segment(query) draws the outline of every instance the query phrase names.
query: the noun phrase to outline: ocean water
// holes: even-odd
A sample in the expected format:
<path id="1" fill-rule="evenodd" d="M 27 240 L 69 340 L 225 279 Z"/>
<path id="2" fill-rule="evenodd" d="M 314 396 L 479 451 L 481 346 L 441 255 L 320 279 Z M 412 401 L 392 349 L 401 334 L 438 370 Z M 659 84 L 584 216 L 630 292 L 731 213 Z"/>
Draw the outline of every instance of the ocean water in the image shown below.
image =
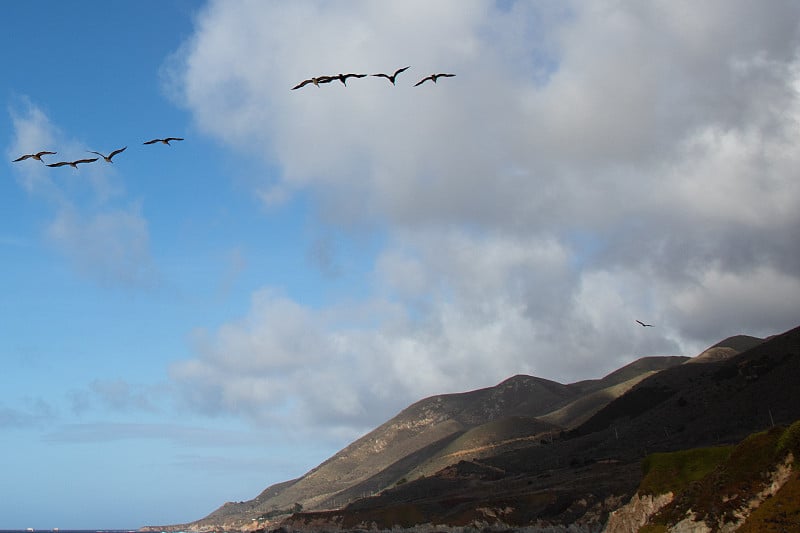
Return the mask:
<path id="1" fill-rule="evenodd" d="M 33 533 L 137 533 L 137 529 L 100 529 L 78 530 L 52 528 L 54 529 L 33 529 Z M 32 529 L 0 529 L 0 533 L 31 533 Z"/>

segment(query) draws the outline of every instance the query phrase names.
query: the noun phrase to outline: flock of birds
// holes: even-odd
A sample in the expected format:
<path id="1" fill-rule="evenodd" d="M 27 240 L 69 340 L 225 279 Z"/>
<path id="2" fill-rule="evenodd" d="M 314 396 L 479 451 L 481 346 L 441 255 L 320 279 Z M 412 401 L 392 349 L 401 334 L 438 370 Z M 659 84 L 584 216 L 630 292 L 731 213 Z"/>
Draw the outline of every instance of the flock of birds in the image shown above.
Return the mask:
<path id="1" fill-rule="evenodd" d="M 347 86 L 346 79 L 353 78 L 363 78 L 369 76 L 366 74 L 359 74 L 353 73 L 343 74 L 341 73 L 337 75 L 327 75 L 312 77 L 301 82 L 291 89 L 294 90 L 301 88 L 309 84 L 319 87 L 320 84 L 329 83 L 336 80 L 340 81 L 343 85 Z M 438 78 L 454 77 L 456 74 L 444 73 L 435 73 L 425 77 L 413 85 L 416 87 L 428 81 L 437 82 Z M 392 75 L 384 73 L 371 74 L 374 77 L 382 77 L 387 79 L 393 85 L 395 85 L 396 77 L 401 73 L 407 70 L 410 66 L 397 69 Z"/>
<path id="2" fill-rule="evenodd" d="M 77 165 L 81 164 L 92 163 L 102 158 L 108 163 L 113 163 L 112 158 L 128 149 L 127 146 L 111 152 L 107 155 L 96 151 L 87 151 L 100 157 L 79 159 L 71 161 L 61 161 L 45 165 L 50 167 L 70 166 L 77 169 Z M 298 89 L 310 84 L 317 86 L 337 80 L 346 86 L 347 79 L 367 77 L 367 74 L 344 73 L 333 76 L 320 76 L 307 79 L 296 85 L 292 90 Z M 12 162 L 18 162 L 28 159 L 33 159 L 44 163 L 43 156 L 57 154 L 57 152 L 49 151 L 39 151 L 39 152 L 22 155 Z M 398 75 L 407 70 L 411 66 L 407 66 L 396 70 L 393 74 L 377 73 L 370 76 L 385 78 L 394 85 Z M 413 86 L 418 86 L 428 81 L 436 83 L 438 78 L 445 77 L 454 77 L 454 74 L 440 73 L 428 75 Z M 183 138 L 175 137 L 155 138 L 142 144 L 149 145 L 158 143 L 169 145 L 171 141 L 183 141 Z M 655 326 L 636 319 L 636 323 L 646 328 Z"/>
<path id="3" fill-rule="evenodd" d="M 36 160 L 46 164 L 46 166 L 51 167 L 71 166 L 76 169 L 79 164 L 86 164 L 98 161 L 101 157 L 108 163 L 113 163 L 112 158 L 126 150 L 127 146 L 113 151 L 106 155 L 96 151 L 87 151 L 100 157 L 78 159 L 70 161 L 62 161 L 51 163 L 45 163 L 42 157 L 48 155 L 56 155 L 58 152 L 50 151 L 40 151 L 35 153 L 23 154 L 12 162 L 19 162 L 28 159 Z M 167 137 L 163 138 L 158 138 L 147 141 L 142 144 L 149 145 L 159 143 L 169 145 L 171 141 L 183 141 L 183 138 L 175 137 Z"/>

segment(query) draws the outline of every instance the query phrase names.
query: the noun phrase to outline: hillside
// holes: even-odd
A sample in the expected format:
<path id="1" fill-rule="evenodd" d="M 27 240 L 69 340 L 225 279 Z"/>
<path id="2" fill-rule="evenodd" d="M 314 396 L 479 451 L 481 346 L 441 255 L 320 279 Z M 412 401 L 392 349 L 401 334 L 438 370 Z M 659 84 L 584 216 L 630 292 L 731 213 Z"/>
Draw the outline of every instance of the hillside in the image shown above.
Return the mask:
<path id="1" fill-rule="evenodd" d="M 639 462 L 645 454 L 736 440 L 771 423 L 783 423 L 800 417 L 797 389 L 780 385 L 798 377 L 798 329 L 765 340 L 745 338 L 752 348 L 726 359 L 684 365 L 688 358 L 643 358 L 602 378 L 567 385 L 528 376 L 515 376 L 494 387 L 466 393 L 436 396 L 421 400 L 349 446 L 301 478 L 268 488 L 252 501 L 223 506 L 203 520 L 190 524 L 158 528 L 199 530 L 242 527 L 258 518 L 261 524 L 275 523 L 302 505 L 304 512 L 294 515 L 310 522 L 340 521 L 358 511 L 360 516 L 378 516 L 398 506 L 411 505 L 416 511 L 399 522 L 425 521 L 428 516 L 441 516 L 443 502 L 461 517 L 449 516 L 453 524 L 464 519 L 477 520 L 476 507 L 501 496 L 511 502 L 522 496 L 531 516 L 552 516 L 556 521 L 579 517 L 601 522 L 634 493 L 640 480 Z M 741 346 L 741 336 L 714 346 L 734 349 Z M 572 508 L 565 502 L 584 501 L 585 509 Z"/>
<path id="2" fill-rule="evenodd" d="M 629 504 L 614 512 L 606 527 L 605 533 L 628 533 L 632 531 L 653 532 L 681 528 L 688 530 L 761 532 L 774 531 L 800 531 L 800 475 L 797 471 L 795 458 L 800 456 L 800 420 L 787 428 L 775 427 L 763 432 L 752 434 L 735 446 L 722 446 L 692 449 L 678 452 L 653 454 L 643 461 L 643 477 L 636 494 Z M 659 502 L 648 508 L 641 502 Z"/>

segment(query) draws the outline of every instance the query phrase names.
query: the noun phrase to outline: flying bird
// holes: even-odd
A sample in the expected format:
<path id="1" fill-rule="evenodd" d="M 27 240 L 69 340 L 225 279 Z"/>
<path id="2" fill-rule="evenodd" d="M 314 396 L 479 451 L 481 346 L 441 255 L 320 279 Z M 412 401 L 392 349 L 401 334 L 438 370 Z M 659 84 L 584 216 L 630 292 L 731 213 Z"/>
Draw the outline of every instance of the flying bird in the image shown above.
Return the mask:
<path id="1" fill-rule="evenodd" d="M 334 79 L 333 77 L 329 76 L 320 76 L 318 77 L 314 77 L 304 80 L 291 89 L 293 90 L 301 88 L 310 83 L 312 83 L 319 88 L 319 83 L 328 83 Z"/>
<path id="2" fill-rule="evenodd" d="M 344 74 L 341 73 L 336 76 L 331 76 L 331 80 L 339 80 L 343 84 L 346 86 L 346 79 L 349 78 L 353 77 L 358 78 L 362 78 L 368 76 L 365 74 L 356 74 L 352 73 Z"/>
<path id="3" fill-rule="evenodd" d="M 185 140 L 183 138 L 171 137 L 166 137 L 168 138 L 158 139 L 153 139 L 149 141 L 147 141 L 142 144 L 147 145 L 148 145 L 160 142 L 161 143 L 168 145 L 170 145 L 170 141 L 181 141 Z"/>
<path id="4" fill-rule="evenodd" d="M 410 68 L 410 66 L 406 66 L 408 67 L 401 68 L 395 71 L 394 74 L 390 75 L 384 73 L 380 73 L 374 74 L 371 76 L 379 77 L 383 77 L 387 79 L 394 85 L 395 83 L 396 76 L 401 73 Z"/>
<path id="5" fill-rule="evenodd" d="M 58 152 L 45 151 L 41 151 L 33 154 L 26 154 L 21 156 L 12 162 L 18 162 L 30 158 L 43 162 L 41 158 L 44 155 L 53 155 Z"/>
<path id="6" fill-rule="evenodd" d="M 116 155 L 126 150 L 127 146 L 120 149 L 112 151 L 108 156 L 102 154 L 102 153 L 94 151 L 88 151 L 89 153 L 93 153 L 98 155 L 102 157 L 106 162 L 111 163 L 112 163 L 112 158 Z"/>
<path id="7" fill-rule="evenodd" d="M 424 78 L 415 84 L 414 86 L 418 86 L 422 84 L 428 80 L 430 80 L 436 83 L 438 78 L 443 77 L 453 77 L 456 75 L 454 74 L 438 73 L 440 74 L 431 74 L 431 75 Z"/>
<path id="8" fill-rule="evenodd" d="M 637 319 L 636 318 L 636 322 L 640 324 L 641 326 L 646 327 L 654 327 L 654 325 L 650 324 L 646 324 L 641 321 Z"/>
<path id="9" fill-rule="evenodd" d="M 77 169 L 77 164 L 90 163 L 94 162 L 98 160 L 98 158 L 90 158 L 88 159 L 82 159 L 69 162 L 65 161 L 49 164 L 46 165 L 49 167 L 59 167 L 68 165 L 73 167 Z"/>

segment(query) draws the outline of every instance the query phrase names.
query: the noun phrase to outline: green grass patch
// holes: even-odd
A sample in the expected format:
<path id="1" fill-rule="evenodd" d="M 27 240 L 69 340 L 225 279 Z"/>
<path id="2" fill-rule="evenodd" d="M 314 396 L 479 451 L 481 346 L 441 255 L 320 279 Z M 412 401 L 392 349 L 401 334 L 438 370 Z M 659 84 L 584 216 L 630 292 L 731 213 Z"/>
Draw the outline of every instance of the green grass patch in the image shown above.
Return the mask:
<path id="1" fill-rule="evenodd" d="M 790 451 L 794 456 L 796 461 L 800 461 L 800 434 L 800 420 L 796 421 L 787 428 L 778 440 L 777 447 L 777 452 L 780 456 Z"/>
<path id="2" fill-rule="evenodd" d="M 700 480 L 712 471 L 729 457 L 734 448 L 733 446 L 721 446 L 717 447 L 698 448 L 675 452 L 650 454 L 643 462 L 643 479 L 639 488 L 639 494 L 652 494 L 656 495 L 670 492 L 677 493 L 691 483 Z"/>

